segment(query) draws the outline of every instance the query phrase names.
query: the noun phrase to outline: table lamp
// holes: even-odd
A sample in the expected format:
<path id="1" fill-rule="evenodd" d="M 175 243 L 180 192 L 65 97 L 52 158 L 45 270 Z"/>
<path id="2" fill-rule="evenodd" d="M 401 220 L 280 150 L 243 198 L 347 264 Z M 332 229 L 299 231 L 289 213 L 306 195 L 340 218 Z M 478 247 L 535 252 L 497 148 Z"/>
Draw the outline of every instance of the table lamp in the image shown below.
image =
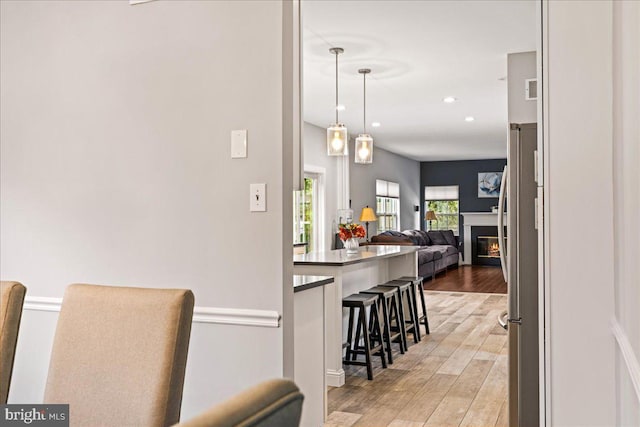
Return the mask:
<path id="1" fill-rule="evenodd" d="M 434 211 L 432 210 L 428 210 L 425 217 L 425 220 L 429 221 L 429 230 L 432 230 L 432 222 L 433 220 L 437 220 L 437 217 Z"/>
<path id="2" fill-rule="evenodd" d="M 366 228 L 366 242 L 369 243 L 369 234 L 368 230 L 369 222 L 372 222 L 377 221 L 377 218 L 372 208 L 371 208 L 367 205 L 366 207 L 362 208 L 362 209 L 359 221 L 361 222 L 365 222 Z"/>

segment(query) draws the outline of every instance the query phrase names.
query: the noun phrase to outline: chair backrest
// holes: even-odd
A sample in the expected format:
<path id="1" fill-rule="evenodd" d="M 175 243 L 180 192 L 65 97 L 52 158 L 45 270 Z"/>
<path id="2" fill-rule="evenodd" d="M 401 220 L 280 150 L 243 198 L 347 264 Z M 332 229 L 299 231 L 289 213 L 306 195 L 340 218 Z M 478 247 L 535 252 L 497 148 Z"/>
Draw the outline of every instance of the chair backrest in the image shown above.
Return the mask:
<path id="1" fill-rule="evenodd" d="M 295 427 L 299 426 L 302 409 L 303 397 L 296 385 L 292 381 L 284 379 L 274 379 L 259 384 L 214 407 L 190 420 L 179 424 L 174 427 Z"/>
<path id="2" fill-rule="evenodd" d="M 70 418 L 72 425 L 103 426 L 166 426 L 179 421 L 183 387 L 194 302 L 194 296 L 190 290 L 178 289 L 156 289 L 75 284 L 66 289 L 56 329 L 44 399 L 45 403 L 62 403 L 70 405 Z"/>
<path id="3" fill-rule="evenodd" d="M 26 290 L 25 286 L 17 282 L 3 281 L 0 284 L 0 392 L 0 404 L 6 404 L 8 396 L 12 373 L 13 364 L 23 306 Z"/>

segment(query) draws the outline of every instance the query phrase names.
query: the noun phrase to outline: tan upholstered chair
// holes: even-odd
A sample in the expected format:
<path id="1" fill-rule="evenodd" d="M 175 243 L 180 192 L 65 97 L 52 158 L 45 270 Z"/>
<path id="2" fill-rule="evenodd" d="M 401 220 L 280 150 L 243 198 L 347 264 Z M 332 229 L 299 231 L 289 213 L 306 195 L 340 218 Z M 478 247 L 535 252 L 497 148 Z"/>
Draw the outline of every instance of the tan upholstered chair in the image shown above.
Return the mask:
<path id="1" fill-rule="evenodd" d="M 69 285 L 65 293 L 55 335 L 44 399 L 46 403 L 69 403 L 71 426 L 167 426 L 179 421 L 184 379 L 194 302 L 192 291 L 179 289 L 156 289 L 86 285 Z"/>
<path id="2" fill-rule="evenodd" d="M 1 294 L 0 301 L 0 404 L 6 404 L 8 396 L 17 341 L 18 334 L 26 288 L 21 284 L 17 282 L 2 281 L 0 284 L 0 290 Z"/>
<path id="3" fill-rule="evenodd" d="M 174 427 L 297 427 L 300 422 L 303 401 L 303 397 L 298 388 L 292 381 L 283 379 L 274 379 L 257 385 L 216 406 L 188 421 L 179 424 Z"/>

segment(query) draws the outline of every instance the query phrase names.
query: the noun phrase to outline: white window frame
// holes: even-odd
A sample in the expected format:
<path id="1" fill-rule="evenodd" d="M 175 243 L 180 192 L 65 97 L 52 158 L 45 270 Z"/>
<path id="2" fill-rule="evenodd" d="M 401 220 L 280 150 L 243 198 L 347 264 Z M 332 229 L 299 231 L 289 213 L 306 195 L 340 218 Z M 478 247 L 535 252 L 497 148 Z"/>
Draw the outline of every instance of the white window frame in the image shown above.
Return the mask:
<path id="1" fill-rule="evenodd" d="M 376 215 L 378 218 L 377 231 L 378 233 L 389 230 L 400 231 L 401 227 L 400 220 L 400 187 L 398 183 L 377 179 L 376 182 Z M 387 227 L 387 217 L 395 217 L 395 227 Z M 391 212 L 386 212 L 385 206 L 389 206 L 390 205 L 396 208 Z"/>
<path id="2" fill-rule="evenodd" d="M 313 207 L 313 214 L 314 224 L 312 225 L 313 235 L 315 246 L 312 250 L 321 252 L 325 250 L 326 245 L 325 238 L 325 191 L 326 169 L 322 167 L 311 165 L 304 165 L 304 177 L 314 179 L 315 181 L 314 192 L 317 198 L 316 202 Z"/>
<path id="3" fill-rule="evenodd" d="M 429 202 L 452 201 L 458 201 L 458 209 L 457 216 L 458 214 L 457 228 L 454 232 L 454 235 L 459 236 L 460 230 L 460 208 L 459 189 L 459 185 L 439 186 L 430 186 L 428 185 L 424 187 L 424 204 L 425 216 L 428 209 Z M 425 228 L 428 228 L 428 220 L 425 220 Z M 443 215 L 451 216 L 454 214 L 440 214 Z"/>

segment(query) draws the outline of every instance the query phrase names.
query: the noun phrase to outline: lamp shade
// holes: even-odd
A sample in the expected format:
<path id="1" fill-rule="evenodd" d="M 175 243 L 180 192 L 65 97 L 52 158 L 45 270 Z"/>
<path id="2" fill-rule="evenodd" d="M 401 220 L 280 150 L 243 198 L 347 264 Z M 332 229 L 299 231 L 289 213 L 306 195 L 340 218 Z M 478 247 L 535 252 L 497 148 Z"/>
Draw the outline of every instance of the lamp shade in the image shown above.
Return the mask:
<path id="1" fill-rule="evenodd" d="M 368 206 L 367 206 L 363 208 L 362 209 L 359 221 L 364 222 L 372 222 L 377 221 L 377 218 L 373 210 L 373 209 Z"/>
<path id="2" fill-rule="evenodd" d="M 425 219 L 426 220 L 430 221 L 431 220 L 437 220 L 437 217 L 434 211 L 432 210 L 428 210 L 426 214 Z"/>

